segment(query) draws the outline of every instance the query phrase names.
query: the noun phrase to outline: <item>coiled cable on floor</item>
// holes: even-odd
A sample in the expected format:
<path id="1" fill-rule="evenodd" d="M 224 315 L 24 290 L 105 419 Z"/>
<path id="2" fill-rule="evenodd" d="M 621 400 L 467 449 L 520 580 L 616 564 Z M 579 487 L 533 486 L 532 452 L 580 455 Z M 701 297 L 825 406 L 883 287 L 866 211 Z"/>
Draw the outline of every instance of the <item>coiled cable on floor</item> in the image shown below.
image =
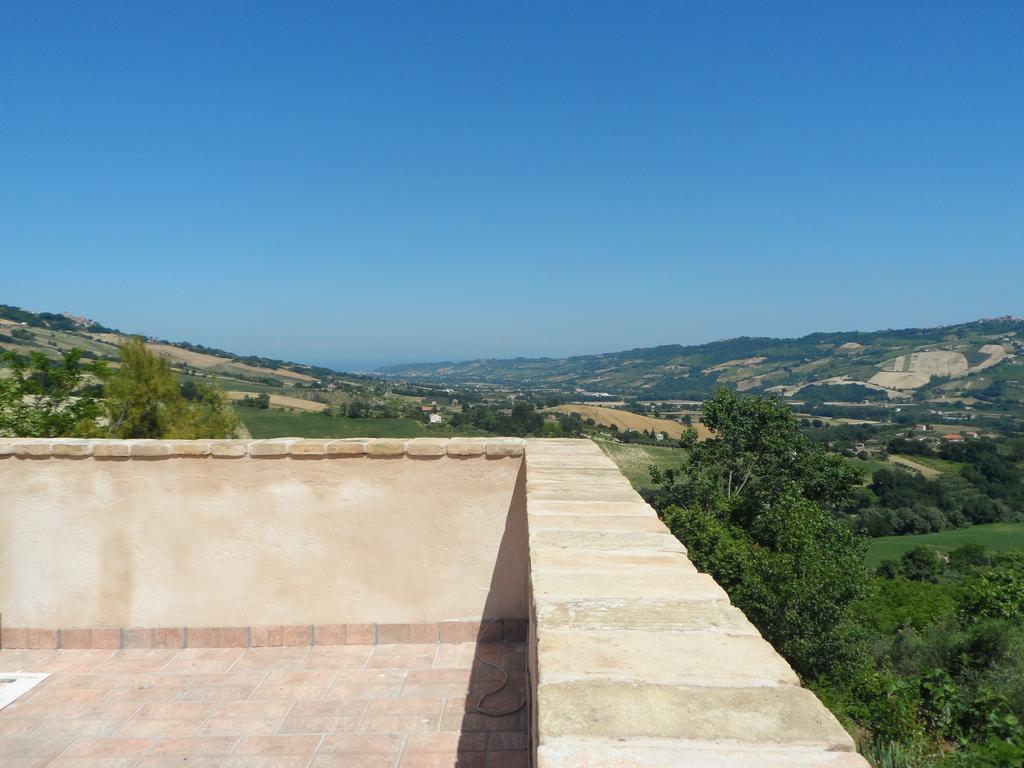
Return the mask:
<path id="1" fill-rule="evenodd" d="M 501 667 L 486 660 L 480 654 L 480 648 L 482 639 L 493 624 L 498 620 L 493 618 L 480 630 L 475 651 L 475 658 L 482 664 L 500 673 L 502 677 L 502 681 L 497 687 L 481 696 L 476 705 L 476 711 L 481 714 L 492 717 L 503 717 L 518 713 L 526 706 L 526 696 L 521 692 L 522 700 L 514 709 L 498 712 L 488 711 L 483 708 L 485 700 L 501 692 L 507 686 L 509 678 L 507 671 Z"/>

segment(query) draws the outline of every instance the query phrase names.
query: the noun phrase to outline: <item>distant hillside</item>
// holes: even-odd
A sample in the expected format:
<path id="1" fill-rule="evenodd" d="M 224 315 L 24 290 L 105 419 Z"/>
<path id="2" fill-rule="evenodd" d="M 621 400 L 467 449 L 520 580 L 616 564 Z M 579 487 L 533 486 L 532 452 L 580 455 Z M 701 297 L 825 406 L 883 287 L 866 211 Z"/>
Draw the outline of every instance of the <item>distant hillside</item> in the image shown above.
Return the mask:
<path id="1" fill-rule="evenodd" d="M 1024 401 L 1024 319 L 1007 317 L 933 328 L 858 332 L 815 333 L 798 339 L 751 338 L 747 337 L 690 346 L 670 345 L 559 359 L 539 358 L 494 359 L 391 366 L 378 369 L 384 376 L 449 383 L 485 383 L 525 389 L 571 391 L 584 398 L 600 393 L 646 399 L 671 398 L 702 400 L 722 385 L 749 392 L 771 392 L 808 399 L 845 401 L 922 399 L 948 397 L 1006 398 L 1016 402 Z"/>
<path id="2" fill-rule="evenodd" d="M 74 347 L 83 349 L 87 357 L 115 361 L 119 358 L 118 347 L 129 335 L 83 317 L 45 312 L 37 313 L 0 303 L 0 350 L 13 350 L 23 354 L 38 351 L 55 357 Z M 325 368 L 254 356 L 241 356 L 222 350 L 184 342 L 172 342 L 148 337 L 147 342 L 151 348 L 172 360 L 180 371 L 197 376 L 216 376 L 228 383 L 232 381 L 283 387 L 308 386 L 321 379 L 337 378 L 337 372 Z"/>

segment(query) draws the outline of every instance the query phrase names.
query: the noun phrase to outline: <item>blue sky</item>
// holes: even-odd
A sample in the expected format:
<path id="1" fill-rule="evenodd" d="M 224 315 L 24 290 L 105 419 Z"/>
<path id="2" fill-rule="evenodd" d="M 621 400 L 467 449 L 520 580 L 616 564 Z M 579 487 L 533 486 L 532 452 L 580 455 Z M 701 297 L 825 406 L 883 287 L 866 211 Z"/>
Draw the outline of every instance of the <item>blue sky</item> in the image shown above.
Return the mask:
<path id="1" fill-rule="evenodd" d="M 397 361 L 573 354 L 732 337 L 939 324 L 1024 311 L 1024 3 L 819 3 L 259 3 L 49 3 L 0 1 L 0 303 L 80 313 L 126 330 L 280 357 L 354 367 Z"/>

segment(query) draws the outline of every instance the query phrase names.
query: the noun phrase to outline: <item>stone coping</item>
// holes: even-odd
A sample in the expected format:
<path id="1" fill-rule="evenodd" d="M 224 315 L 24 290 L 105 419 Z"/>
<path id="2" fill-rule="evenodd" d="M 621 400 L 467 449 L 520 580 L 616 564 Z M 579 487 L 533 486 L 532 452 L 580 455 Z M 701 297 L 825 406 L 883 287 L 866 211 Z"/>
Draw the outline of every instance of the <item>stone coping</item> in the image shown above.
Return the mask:
<path id="1" fill-rule="evenodd" d="M 747 766 L 869 768 L 838 721 L 811 692 L 801 687 L 795 673 L 710 577 L 696 571 L 681 545 L 598 446 L 590 441 L 528 439 L 525 456 L 530 573 L 530 701 L 535 768 L 734 768 Z"/>
<path id="2" fill-rule="evenodd" d="M 35 629 L 3 627 L 0 631 L 0 649 L 94 649 L 161 648 L 167 649 L 331 645 L 415 644 L 483 642 L 523 642 L 526 638 L 526 619 L 497 619 L 482 621 L 446 621 L 430 623 L 395 624 L 276 625 L 235 627 L 170 627 L 154 628 L 126 627 Z"/>
<path id="3" fill-rule="evenodd" d="M 31 459 L 64 458 L 109 460 L 187 458 L 252 458 L 265 459 L 278 458 L 321 459 L 358 457 L 435 459 L 445 457 L 463 459 L 481 457 L 492 459 L 522 457 L 525 441 L 519 438 L 474 438 L 454 437 L 404 439 L 372 438 L 317 439 L 279 438 L 260 440 L 125 440 L 58 438 L 0 438 L 0 458 Z"/>

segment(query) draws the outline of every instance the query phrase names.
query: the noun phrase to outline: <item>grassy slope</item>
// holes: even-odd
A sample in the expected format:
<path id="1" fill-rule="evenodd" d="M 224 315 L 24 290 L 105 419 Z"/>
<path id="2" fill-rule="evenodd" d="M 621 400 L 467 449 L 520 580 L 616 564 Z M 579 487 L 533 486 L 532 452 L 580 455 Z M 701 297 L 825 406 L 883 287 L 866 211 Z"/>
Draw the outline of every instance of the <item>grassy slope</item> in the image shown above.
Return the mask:
<path id="1" fill-rule="evenodd" d="M 277 437 L 383 437 L 408 438 L 434 435 L 443 436 L 448 432 L 426 429 L 422 423 L 409 419 L 350 419 L 346 417 L 332 417 L 319 413 L 293 412 L 276 409 L 261 409 L 238 407 L 236 411 L 254 438 L 261 439 Z"/>
<path id="2" fill-rule="evenodd" d="M 648 467 L 653 464 L 663 469 L 678 467 L 681 463 L 682 449 L 675 447 L 669 447 L 614 443 L 609 441 L 594 440 L 618 466 L 623 473 L 637 489 L 653 487 L 650 478 Z"/>
<path id="3" fill-rule="evenodd" d="M 880 469 L 892 469 L 893 467 L 884 462 L 878 461 L 874 459 L 862 460 L 858 458 L 850 457 L 845 457 L 845 460 L 848 465 L 858 470 L 862 473 L 864 483 L 866 484 L 871 482 L 874 473 Z"/>
<path id="4" fill-rule="evenodd" d="M 924 545 L 947 552 L 963 544 L 976 543 L 994 551 L 1013 549 L 1024 549 L 1024 523 L 995 523 L 997 524 L 980 525 L 923 535 L 883 537 L 872 540 L 867 559 L 869 565 L 874 567 L 884 559 L 897 559 L 905 552 L 917 546 Z"/>

